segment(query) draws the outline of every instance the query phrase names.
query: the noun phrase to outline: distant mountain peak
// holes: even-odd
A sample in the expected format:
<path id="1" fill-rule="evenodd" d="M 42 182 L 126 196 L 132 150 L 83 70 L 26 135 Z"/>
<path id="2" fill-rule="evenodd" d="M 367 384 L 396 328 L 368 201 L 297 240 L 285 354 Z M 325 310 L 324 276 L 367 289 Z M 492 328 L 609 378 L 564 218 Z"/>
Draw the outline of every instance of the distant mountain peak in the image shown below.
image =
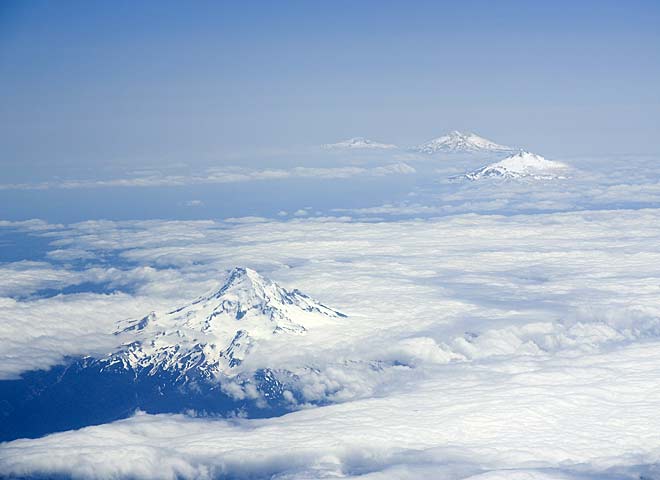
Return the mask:
<path id="1" fill-rule="evenodd" d="M 462 132 L 454 130 L 447 134 L 429 141 L 425 143 L 413 148 L 414 151 L 427 154 L 442 153 L 459 153 L 464 152 L 468 153 L 491 152 L 510 152 L 515 150 L 510 147 L 501 145 L 470 132 Z"/>
<path id="2" fill-rule="evenodd" d="M 377 142 L 361 137 L 353 137 L 336 143 L 323 145 L 323 148 L 332 150 L 335 149 L 393 149 L 397 148 L 396 145 Z"/>
<path id="3" fill-rule="evenodd" d="M 525 178 L 538 179 L 551 179 L 564 178 L 570 167 L 562 162 L 552 161 L 548 160 L 541 156 L 521 149 L 519 152 L 497 162 L 468 173 L 463 176 L 470 180 L 476 180 L 493 177 L 511 179 Z"/>
<path id="4" fill-rule="evenodd" d="M 143 318 L 118 324 L 117 334 L 129 336 L 122 348 L 104 361 L 113 364 L 120 364 L 129 369 L 169 370 L 184 375 L 192 369 L 195 373 L 204 372 L 205 376 L 228 374 L 244 360 L 254 346 L 281 334 L 299 335 L 322 320 L 346 316 L 316 301 L 296 289 L 289 291 L 249 268 L 237 267 L 230 271 L 225 282 L 220 288 L 198 298 L 190 303 L 161 315 L 153 312 Z"/>

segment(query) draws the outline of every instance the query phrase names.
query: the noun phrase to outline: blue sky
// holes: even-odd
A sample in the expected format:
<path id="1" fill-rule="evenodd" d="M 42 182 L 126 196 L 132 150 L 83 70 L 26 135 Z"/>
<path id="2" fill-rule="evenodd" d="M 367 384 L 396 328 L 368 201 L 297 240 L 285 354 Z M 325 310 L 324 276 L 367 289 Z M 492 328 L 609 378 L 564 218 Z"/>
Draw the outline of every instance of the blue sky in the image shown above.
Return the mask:
<path id="1" fill-rule="evenodd" d="M 0 7 L 0 87 L 4 93 L 0 113 L 0 161 L 3 167 L 28 178 L 35 169 L 56 171 L 69 165 L 156 164 L 222 162 L 227 154 L 264 148 L 323 143 L 358 135 L 401 144 L 415 144 L 454 128 L 472 130 L 505 144 L 524 144 L 547 155 L 618 153 L 656 153 L 660 121 L 660 4 L 651 1 L 517 2 L 193 2 L 5 2 Z"/>

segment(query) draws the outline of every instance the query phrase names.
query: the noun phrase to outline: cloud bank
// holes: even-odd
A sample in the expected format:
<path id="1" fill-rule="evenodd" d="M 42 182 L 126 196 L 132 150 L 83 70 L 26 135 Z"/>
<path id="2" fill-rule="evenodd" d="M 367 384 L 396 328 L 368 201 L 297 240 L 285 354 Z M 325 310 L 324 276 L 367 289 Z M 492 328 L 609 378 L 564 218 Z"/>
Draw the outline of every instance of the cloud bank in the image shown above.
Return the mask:
<path id="1" fill-rule="evenodd" d="M 225 420 L 173 415 L 140 415 L 124 421 L 38 439 L 14 441 L 0 446 L 0 471 L 10 475 L 59 474 L 78 477 L 195 478 L 235 477 L 314 478 L 332 477 L 405 478 L 442 473 L 443 478 L 653 478 L 658 454 L 654 420 L 658 406 L 656 366 L 660 356 L 660 209 L 512 215 L 464 215 L 390 222 L 304 217 L 283 221 L 255 218 L 220 221 L 90 221 L 70 225 L 8 224 L 3 228 L 24 229 L 49 240 L 43 260 L 3 263 L 0 354 L 2 378 L 14 378 L 26 370 L 56 365 L 65 356 L 110 352 L 119 340 L 111 335 L 116 321 L 176 307 L 223 283 L 225 270 L 239 264 L 253 267 L 288 288 L 299 288 L 350 316 L 294 338 L 261 346 L 243 365 L 245 372 L 266 366 L 291 370 L 299 375 L 300 411 L 269 420 Z M 87 291 L 44 296 L 39 291 L 106 281 L 115 286 L 114 293 Z M 309 402 L 333 402 L 329 407 L 309 408 Z"/>

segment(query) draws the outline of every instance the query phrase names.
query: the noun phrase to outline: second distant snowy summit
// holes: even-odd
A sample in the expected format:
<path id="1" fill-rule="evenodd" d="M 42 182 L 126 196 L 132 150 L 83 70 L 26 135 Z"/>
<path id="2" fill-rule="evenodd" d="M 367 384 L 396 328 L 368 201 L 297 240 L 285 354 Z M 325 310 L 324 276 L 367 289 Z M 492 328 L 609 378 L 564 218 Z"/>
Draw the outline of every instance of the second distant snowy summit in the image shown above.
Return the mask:
<path id="1" fill-rule="evenodd" d="M 332 150 L 351 149 L 394 149 L 398 147 L 395 145 L 376 142 L 362 137 L 354 137 L 346 140 L 331 144 L 327 144 L 323 145 L 323 148 Z"/>
<path id="2" fill-rule="evenodd" d="M 470 132 L 465 133 L 457 131 L 453 131 L 449 133 L 412 148 L 413 151 L 426 154 L 445 153 L 470 153 L 493 152 L 513 152 L 516 150 L 507 146 L 501 145 Z"/>

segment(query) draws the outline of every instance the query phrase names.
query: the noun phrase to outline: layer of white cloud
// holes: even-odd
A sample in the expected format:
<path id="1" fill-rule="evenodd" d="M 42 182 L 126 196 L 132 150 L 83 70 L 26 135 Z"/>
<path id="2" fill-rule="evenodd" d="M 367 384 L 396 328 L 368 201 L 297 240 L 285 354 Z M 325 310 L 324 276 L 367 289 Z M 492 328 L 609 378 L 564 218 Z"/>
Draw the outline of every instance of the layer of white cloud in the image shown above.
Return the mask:
<path id="1" fill-rule="evenodd" d="M 298 288 L 350 316 L 304 334 L 259 346 L 242 365 L 246 371 L 266 366 L 299 372 L 303 402 L 332 401 L 342 405 L 304 410 L 278 419 L 230 422 L 174 416 L 140 416 L 126 421 L 32 441 L 15 441 L 0 448 L 0 471 L 16 474 L 60 473 L 103 478 L 114 475 L 145 478 L 200 477 L 224 474 L 310 478 L 335 475 L 408 478 L 440 471 L 447 478 L 468 478 L 489 471 L 487 478 L 503 478 L 508 468 L 521 478 L 601 478 L 605 471 L 632 478 L 656 461 L 654 413 L 660 405 L 654 393 L 660 384 L 655 368 L 660 357 L 660 210 L 648 209 L 503 216 L 474 214 L 423 220 L 365 222 L 343 218 L 297 218 L 287 221 L 250 218 L 215 221 L 90 221 L 64 227 L 39 225 L 39 234 L 51 239 L 49 261 L 4 264 L 0 290 L 10 296 L 87 282 L 108 282 L 131 293 L 62 295 L 50 298 L 1 299 L 0 375 L 8 379 L 32 368 L 48 368 L 70 355 L 102 353 L 116 347 L 113 322 L 179 306 L 223 282 L 225 270 L 236 265 L 248 265 L 290 288 Z M 106 254 L 123 260 L 109 267 L 92 260 Z M 69 446 L 67 461 L 53 445 Z M 287 451 L 276 446 L 285 438 Z"/>

